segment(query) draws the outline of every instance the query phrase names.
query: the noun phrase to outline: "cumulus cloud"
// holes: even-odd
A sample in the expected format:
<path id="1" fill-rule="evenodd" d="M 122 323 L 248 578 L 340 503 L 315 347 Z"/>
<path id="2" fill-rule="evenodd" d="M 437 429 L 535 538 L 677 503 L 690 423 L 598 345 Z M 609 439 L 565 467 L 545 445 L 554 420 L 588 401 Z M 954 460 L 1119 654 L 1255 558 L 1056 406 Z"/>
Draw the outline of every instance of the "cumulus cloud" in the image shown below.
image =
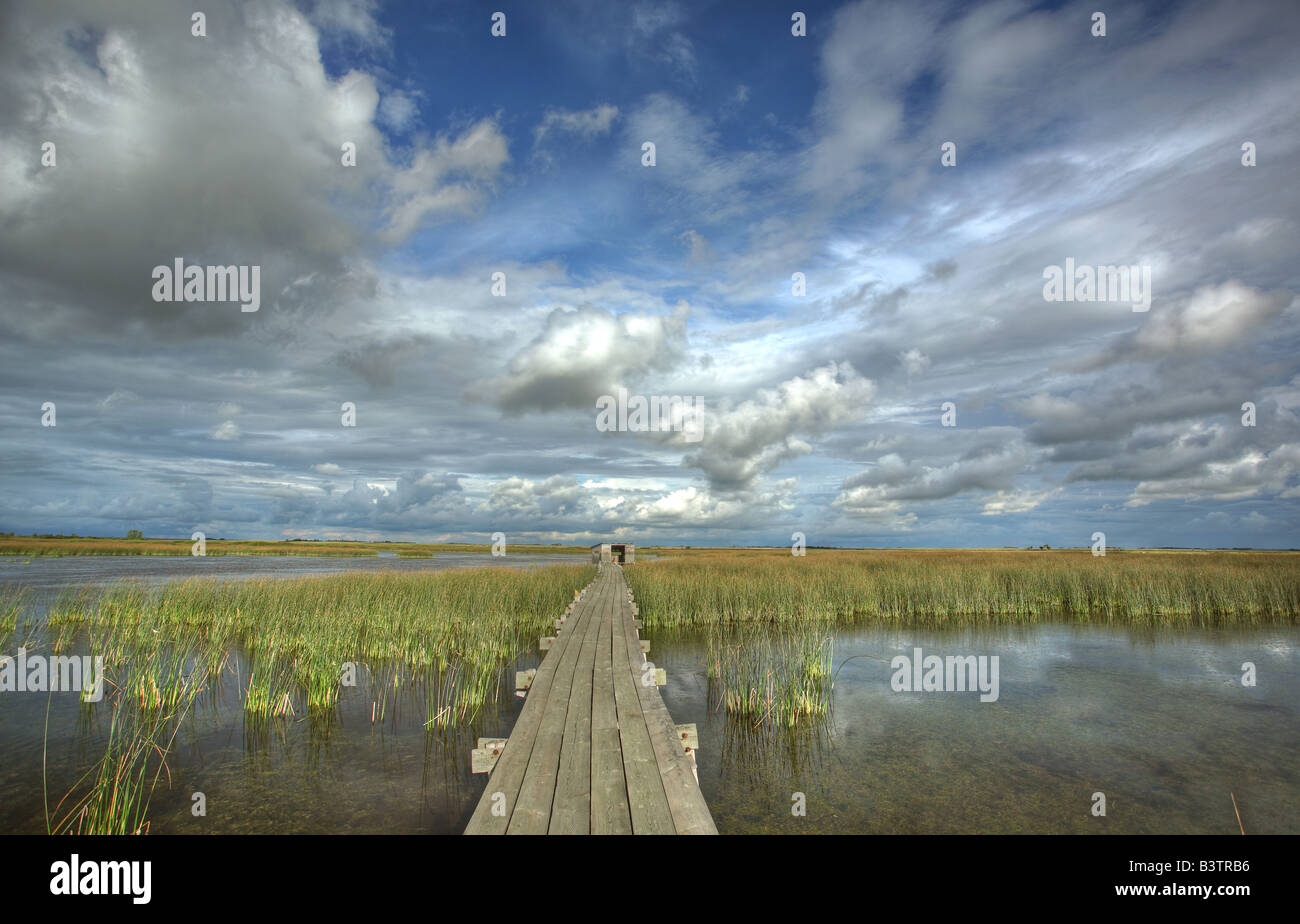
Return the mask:
<path id="1" fill-rule="evenodd" d="M 993 492 L 997 495 L 985 504 L 985 513 L 1019 512 L 1016 508 L 1031 509 L 1047 497 L 1042 495 L 1029 507 L 1023 506 L 1033 498 L 1033 494 L 1015 494 L 1015 479 L 1031 461 L 1033 455 L 1025 444 L 1014 441 L 1008 444 L 988 443 L 975 446 L 959 458 L 947 464 L 935 465 L 906 460 L 898 453 L 888 453 L 868 468 L 845 479 L 833 505 L 851 516 L 900 522 L 906 504 L 949 498 L 967 492 Z"/>
<path id="2" fill-rule="evenodd" d="M 340 277 L 351 258 L 365 251 L 370 228 L 383 222 L 389 243 L 400 239 L 428 220 L 469 213 L 488 196 L 508 159 L 505 138 L 491 118 L 459 131 L 445 131 L 399 160 L 375 123 L 380 95 L 375 75 L 354 69 L 332 79 L 322 66 L 318 25 L 288 4 L 272 2 L 210 8 L 209 27 L 221 21 L 221 53 L 193 55 L 194 44 L 177 40 L 172 7 L 160 2 L 69 7 L 62 4 L 25 4 L 7 14 L 0 49 L 0 206 L 8 218 L 0 227 L 0 270 L 5 298 L 24 309 L 4 315 L 5 326 L 37 335 L 74 330 L 123 331 L 150 339 L 239 334 L 261 319 L 201 303 L 152 301 L 150 269 L 184 255 L 188 262 L 261 266 L 262 287 L 274 293 L 312 272 Z M 319 4 L 314 19 L 380 41 L 366 3 Z M 58 166 L 43 169 L 32 155 L 47 140 L 57 139 Z M 357 167 L 340 166 L 342 143 L 357 145 Z"/>
<path id="3" fill-rule="evenodd" d="M 490 193 L 501 170 L 509 160 L 507 141 L 494 120 L 484 119 L 456 137 L 440 136 L 431 147 L 419 150 L 409 167 L 398 172 L 392 179 L 392 201 L 387 211 L 388 225 L 384 233 L 386 239 L 394 242 L 402 240 L 430 216 L 447 217 L 472 213 Z"/>
<path id="4" fill-rule="evenodd" d="M 802 438 L 819 436 L 844 420 L 863 417 L 875 392 L 874 384 L 858 375 L 849 363 L 831 363 L 767 389 L 760 389 L 756 397 L 729 408 L 705 411 L 701 449 L 687 455 L 683 463 L 703 471 L 714 489 L 731 490 L 750 487 L 760 475 L 776 469 L 781 463 L 812 452 L 812 446 Z"/>
<path id="5" fill-rule="evenodd" d="M 680 301 L 671 314 L 658 316 L 635 313 L 616 314 L 588 304 L 574 308 L 558 308 L 551 312 L 541 333 L 510 360 L 507 374 L 485 385 L 497 405 L 508 414 L 517 414 L 529 410 L 545 411 L 568 407 L 594 410 L 597 396 L 616 394 L 619 387 L 651 372 L 667 372 L 683 359 L 686 342 L 686 323 L 690 307 Z"/>
<path id="6" fill-rule="evenodd" d="M 1188 500 L 1208 497 L 1220 500 L 1236 500 L 1266 494 L 1285 497 L 1300 496 L 1300 488 L 1289 484 L 1300 470 L 1300 444 L 1284 444 L 1269 452 L 1249 451 L 1238 458 L 1204 463 L 1195 474 L 1181 477 L 1146 480 L 1137 483 L 1125 507 L 1142 507 L 1160 500 Z"/>
<path id="7" fill-rule="evenodd" d="M 999 491 L 983 503 L 982 515 L 996 515 L 1024 513 L 1036 508 L 1050 498 L 1060 493 L 1060 487 L 1040 490 L 1027 490 Z"/>
<path id="8" fill-rule="evenodd" d="M 1178 352 L 1185 353 L 1201 352 L 1229 345 L 1256 334 L 1258 327 L 1281 313 L 1293 299 L 1289 292 L 1266 293 L 1233 279 L 1222 284 L 1199 287 L 1179 308 L 1172 311 L 1154 313 L 1134 338 L 1134 346 L 1141 354 L 1155 356 Z"/>

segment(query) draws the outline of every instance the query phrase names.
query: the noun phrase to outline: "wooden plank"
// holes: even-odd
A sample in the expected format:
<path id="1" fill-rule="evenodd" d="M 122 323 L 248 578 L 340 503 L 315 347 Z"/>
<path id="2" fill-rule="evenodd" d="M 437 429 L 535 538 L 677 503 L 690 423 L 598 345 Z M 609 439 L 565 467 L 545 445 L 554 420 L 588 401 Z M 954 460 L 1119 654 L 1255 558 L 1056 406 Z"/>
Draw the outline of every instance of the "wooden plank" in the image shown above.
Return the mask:
<path id="1" fill-rule="evenodd" d="M 640 685 L 639 669 L 642 663 L 638 645 L 633 656 L 626 643 L 626 631 L 635 632 L 625 615 L 626 610 L 620 594 L 621 604 L 614 613 L 614 644 L 613 663 L 615 697 L 633 832 L 637 834 L 670 834 L 675 832 L 674 821 L 665 791 L 650 734 L 642 714 L 642 704 L 636 688 Z M 621 573 L 617 568 L 611 568 L 621 590 L 624 585 Z M 620 644 L 620 635 L 625 640 Z"/>
<path id="2" fill-rule="evenodd" d="M 636 685 L 641 704 L 641 709 L 661 776 L 662 785 L 669 805 L 676 832 L 680 834 L 716 834 L 717 830 L 697 782 L 692 762 L 683 750 L 677 730 L 664 704 L 656 686 L 647 686 L 639 682 Z M 639 640 L 629 617 L 623 620 L 626 648 L 632 658 L 640 654 Z"/>
<path id="3" fill-rule="evenodd" d="M 546 707 L 541 719 L 520 792 L 506 832 L 513 834 L 545 834 L 549 826 L 552 806 L 557 784 L 559 764 L 576 665 L 581 651 L 581 629 L 590 616 L 593 607 L 585 606 L 576 611 L 562 637 L 566 643 L 554 676 Z"/>
<path id="4" fill-rule="evenodd" d="M 584 616 L 582 647 L 576 664 L 565 725 L 556 786 L 548 833 L 565 834 L 589 834 L 591 825 L 592 719 L 592 702 L 596 648 L 603 608 L 602 594 L 607 595 L 607 588 L 602 588 Z"/>
<path id="5" fill-rule="evenodd" d="M 529 693 L 504 750 L 498 759 L 485 789 L 466 828 L 465 834 L 483 834 L 506 833 L 519 793 L 531 754 L 537 730 L 549 696 L 552 681 L 562 653 L 571 634 L 561 636 L 538 668 L 531 685 Z M 504 816 L 492 815 L 493 794 L 498 792 L 504 794 L 506 810 Z"/>
<path id="6" fill-rule="evenodd" d="M 605 575 L 610 591 L 602 611 L 597 643 L 597 654 L 593 667 L 592 748 L 591 834 L 632 834 L 632 826 L 625 781 L 614 691 L 613 668 L 613 615 L 618 603 L 613 582 Z"/>
<path id="7" fill-rule="evenodd" d="M 620 567 L 608 563 L 571 604 L 559 633 L 531 679 L 528 696 L 465 833 L 717 833 L 694 770 L 698 734 L 692 725 L 675 727 L 655 684 L 642 684 L 646 643 L 639 638 L 636 609 Z M 482 766 L 497 748 L 501 739 L 480 739 L 475 762 Z M 494 793 L 505 795 L 505 817 L 491 815 Z M 663 670 L 656 668 L 652 680 L 663 683 Z"/>

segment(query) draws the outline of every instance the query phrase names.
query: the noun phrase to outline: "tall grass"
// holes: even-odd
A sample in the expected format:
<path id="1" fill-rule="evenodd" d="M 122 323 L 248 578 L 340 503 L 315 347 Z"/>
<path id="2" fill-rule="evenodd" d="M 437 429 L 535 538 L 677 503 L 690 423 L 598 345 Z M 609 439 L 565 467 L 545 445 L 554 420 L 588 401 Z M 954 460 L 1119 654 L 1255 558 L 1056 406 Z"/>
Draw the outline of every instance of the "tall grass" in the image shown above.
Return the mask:
<path id="1" fill-rule="evenodd" d="M 578 589 L 590 581 L 595 568 L 582 565 L 522 570 L 491 568 L 412 574 L 391 572 L 229 582 L 195 578 L 151 589 L 140 585 L 120 585 L 101 593 L 85 592 L 63 597 L 52 606 L 49 622 L 60 638 L 88 632 L 95 652 L 104 654 L 109 665 L 136 661 L 163 646 L 216 658 L 233 651 L 242 654 L 250 666 L 243 706 L 249 715 L 267 717 L 330 710 L 338 703 L 346 664 L 390 667 L 393 686 L 420 682 L 430 689 L 428 723 L 445 726 L 470 719 L 498 693 L 506 667 L 532 646 Z"/>
<path id="2" fill-rule="evenodd" d="M 7 654 L 9 646 L 17 630 L 20 621 L 27 609 L 27 594 L 20 592 L 0 601 L 0 654 Z"/>
<path id="3" fill-rule="evenodd" d="M 929 626 L 1070 621 L 1166 626 L 1294 624 L 1300 620 L 1300 555 L 1292 553 L 1149 553 L 1114 551 L 1094 558 L 1088 550 L 1054 552 L 937 550 L 879 551 L 809 551 L 805 558 L 775 551 L 702 553 L 636 565 L 625 572 L 646 626 L 701 626 L 731 622 L 753 622 L 781 626 L 813 620 L 844 624 L 861 622 Z"/>
<path id="4" fill-rule="evenodd" d="M 129 835 L 148 833 L 147 813 L 154 792 L 164 774 L 168 774 L 167 755 L 186 715 L 223 662 L 198 657 L 195 653 L 161 645 L 118 664 L 115 679 L 97 678 L 108 687 L 104 701 L 93 706 L 87 704 L 82 718 L 90 724 L 101 717 L 101 709 L 108 712 L 104 753 L 50 811 L 47 798 L 46 822 L 49 833 Z"/>
<path id="5" fill-rule="evenodd" d="M 716 627 L 710 632 L 707 659 L 707 673 L 714 707 L 724 709 L 728 714 L 748 720 L 754 725 L 793 726 L 806 719 L 829 718 L 833 640 L 827 625 L 804 624 L 782 633 L 774 633 L 764 626 L 741 623 Z"/>
<path id="6" fill-rule="evenodd" d="M 965 550 L 809 551 L 805 558 L 774 550 L 712 551 L 689 552 L 624 570 L 646 628 L 704 628 L 709 632 L 708 672 L 712 704 L 749 727 L 774 729 L 816 725 L 828 719 L 831 704 L 830 643 L 835 626 L 862 623 L 932 627 L 1070 621 L 1172 627 L 1227 625 L 1295 624 L 1300 618 L 1300 555 L 1288 553 L 1116 553 L 1094 558 L 1089 551 L 969 551 Z"/>
<path id="7" fill-rule="evenodd" d="M 166 760 L 181 723 L 201 693 L 220 684 L 233 652 L 249 667 L 241 682 L 247 734 L 265 735 L 269 720 L 296 715 L 318 723 L 338 705 L 346 662 L 357 664 L 358 684 L 368 675 L 376 716 L 382 720 L 389 696 L 403 686 L 424 685 L 427 701 L 426 726 L 452 730 L 471 720 L 488 701 L 499 694 L 506 668 L 534 645 L 560 611 L 594 575 L 594 566 L 564 566 L 523 570 L 488 568 L 413 574 L 391 572 L 235 582 L 195 579 L 152 587 L 128 583 L 100 591 L 83 589 L 63 594 L 50 608 L 46 626 L 55 652 L 86 642 L 94 655 L 103 656 L 109 694 L 103 703 L 85 706 L 89 717 L 108 716 L 104 754 L 46 816 L 51 833 L 124 834 L 147 832 L 151 795 L 168 772 Z"/>

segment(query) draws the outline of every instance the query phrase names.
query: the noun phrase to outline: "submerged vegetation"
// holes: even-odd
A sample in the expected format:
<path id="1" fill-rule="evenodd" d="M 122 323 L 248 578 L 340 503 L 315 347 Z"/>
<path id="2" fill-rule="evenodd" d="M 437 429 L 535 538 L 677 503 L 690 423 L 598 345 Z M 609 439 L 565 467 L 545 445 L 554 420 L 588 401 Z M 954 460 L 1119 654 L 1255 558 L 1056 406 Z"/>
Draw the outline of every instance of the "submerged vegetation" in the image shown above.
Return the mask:
<path id="1" fill-rule="evenodd" d="M 752 726 L 783 727 L 825 720 L 830 712 L 832 685 L 830 646 L 835 626 L 867 623 L 934 627 L 1064 621 L 1171 627 L 1300 623 L 1300 554 L 1263 552 L 1237 553 L 1115 552 L 1095 557 L 1088 551 L 948 550 L 812 551 L 800 558 L 778 550 L 701 550 L 638 565 L 625 571 L 646 629 L 677 627 L 707 630 L 709 690 L 714 707 Z"/>
<path id="2" fill-rule="evenodd" d="M 449 725 L 474 716 L 495 694 L 506 667 L 528 648 L 595 571 L 588 565 L 521 570 L 492 568 L 425 573 L 352 573 L 332 576 L 224 582 L 193 578 L 152 588 L 130 584 L 66 595 L 52 606 L 48 621 L 58 649 L 78 633 L 87 633 L 93 654 L 103 654 L 110 683 L 117 685 L 117 670 L 138 671 L 142 665 L 161 665 L 166 675 L 195 660 L 211 662 L 233 652 L 242 655 L 248 665 L 245 710 L 262 717 L 333 708 L 347 679 L 387 667 L 393 684 L 432 683 L 439 689 L 439 708 L 427 718 L 431 724 Z M 161 652 L 174 652 L 170 665 Z"/>
<path id="3" fill-rule="evenodd" d="M 528 650 L 596 570 L 590 564 L 526 569 L 485 568 L 423 573 L 350 573 L 332 576 L 223 582 L 201 577 L 157 586 L 121 584 L 108 589 L 68 591 L 48 608 L 44 638 L 56 653 L 84 646 L 103 661 L 104 701 L 84 704 L 86 723 L 107 725 L 104 755 L 53 808 L 47 792 L 47 828 L 52 832 L 129 834 L 147 831 L 146 813 L 155 786 L 168 775 L 167 756 L 183 720 L 201 695 L 235 674 L 246 720 L 253 726 L 294 716 L 321 719 L 335 710 L 344 685 L 369 686 L 373 717 L 381 720 L 399 690 L 423 688 L 429 729 L 458 729 L 501 693 L 507 668 Z M 17 617 L 8 609 L 0 611 L 0 632 Z"/>
<path id="4" fill-rule="evenodd" d="M 646 627 L 699 626 L 744 622 L 784 627 L 805 622 L 911 624 L 931 626 L 1035 622 L 1040 621 L 1122 622 L 1129 625 L 1178 626 L 1293 624 L 1300 622 L 1300 554 L 1281 552 L 1112 552 L 1095 557 L 1087 549 L 1058 551 L 978 550 L 809 551 L 805 558 L 774 550 L 702 552 L 638 565 L 626 572 Z"/>

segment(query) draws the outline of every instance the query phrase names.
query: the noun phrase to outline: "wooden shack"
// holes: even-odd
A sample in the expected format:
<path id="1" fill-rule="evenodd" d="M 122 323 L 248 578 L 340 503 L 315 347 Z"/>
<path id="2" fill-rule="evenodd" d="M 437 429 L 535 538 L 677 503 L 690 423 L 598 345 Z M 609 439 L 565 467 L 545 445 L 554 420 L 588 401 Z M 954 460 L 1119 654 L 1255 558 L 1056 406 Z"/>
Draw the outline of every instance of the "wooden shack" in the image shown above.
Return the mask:
<path id="1" fill-rule="evenodd" d="M 591 548 L 593 563 L 598 564 L 604 562 L 613 562 L 621 564 L 629 564 L 634 562 L 635 547 L 633 543 L 618 543 L 607 542 L 594 544 Z"/>

